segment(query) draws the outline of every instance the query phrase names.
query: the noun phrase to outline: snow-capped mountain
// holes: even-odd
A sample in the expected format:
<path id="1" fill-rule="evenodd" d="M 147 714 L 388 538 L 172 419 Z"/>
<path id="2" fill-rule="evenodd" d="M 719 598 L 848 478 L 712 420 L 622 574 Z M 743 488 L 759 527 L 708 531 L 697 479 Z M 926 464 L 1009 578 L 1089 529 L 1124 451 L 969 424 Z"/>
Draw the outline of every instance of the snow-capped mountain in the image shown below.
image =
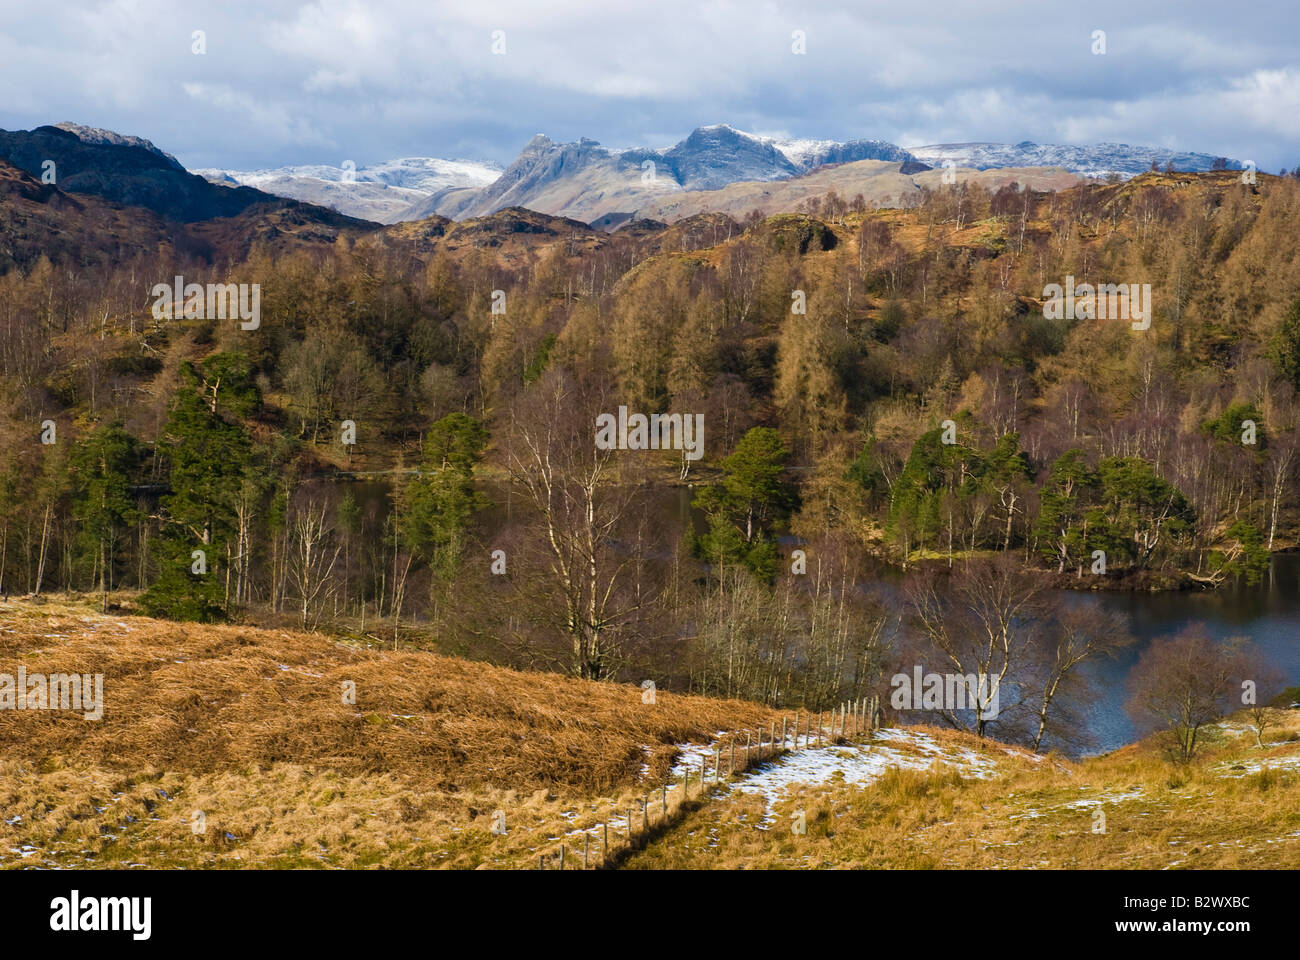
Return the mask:
<path id="1" fill-rule="evenodd" d="M 834 175 L 837 192 L 873 194 L 883 164 L 897 165 L 891 171 L 908 178 L 947 163 L 973 170 L 1048 168 L 1082 176 L 1134 176 L 1150 170 L 1152 163 L 1187 171 L 1209 171 L 1217 162 L 1213 155 L 1110 143 L 1089 146 L 986 143 L 938 144 L 906 149 L 884 140 L 801 139 L 751 134 L 724 123 L 696 128 L 680 142 L 663 148 L 610 149 L 587 137 L 565 144 L 538 133 L 504 170 L 492 163 L 428 158 L 404 158 L 353 170 L 330 166 L 296 166 L 246 172 L 219 170 L 195 171 L 213 182 L 252 186 L 269 193 L 326 206 L 349 215 L 385 223 L 422 219 L 435 215 L 459 219 L 483 216 L 514 206 L 590 222 L 613 214 L 617 220 L 644 210 L 686 209 L 674 196 L 687 192 L 723 191 L 734 186 L 803 180 L 816 171 L 875 161 Z M 1225 158 L 1228 169 L 1241 169 L 1241 162 Z M 760 198 L 727 201 L 762 205 Z"/>
<path id="2" fill-rule="evenodd" d="M 435 193 L 453 187 L 480 188 L 492 183 L 501 175 L 501 168 L 495 164 L 477 161 L 428 158 L 402 158 L 355 169 L 328 165 L 302 165 L 252 171 L 206 169 L 193 171 L 214 183 L 251 186 L 269 193 L 326 206 L 348 215 L 379 222 L 392 222 L 406 209 Z"/>
<path id="3" fill-rule="evenodd" d="M 177 171 L 183 171 L 184 167 L 175 157 L 158 148 L 149 140 L 131 135 L 125 135 L 106 129 L 86 126 L 69 121 L 64 121 L 54 125 L 54 127 L 72 134 L 85 143 L 95 145 L 129 146 L 143 149 L 165 161 Z"/>
<path id="4" fill-rule="evenodd" d="M 417 203 L 398 217 L 405 221 L 437 214 L 458 219 L 489 214 L 509 206 L 524 206 L 542 212 L 588 220 L 616 211 L 633 211 L 675 192 L 719 190 L 733 183 L 778 181 L 798 177 L 822 165 L 871 160 L 899 163 L 916 161 L 908 152 L 886 141 L 864 140 L 849 141 L 784 139 L 750 134 L 723 123 L 700 127 L 678 143 L 662 149 L 636 148 L 613 151 L 586 137 L 572 143 L 558 143 L 541 134 L 534 137 L 494 183 L 481 189 L 448 188 Z"/>
<path id="5" fill-rule="evenodd" d="M 888 162 L 917 162 L 917 158 L 908 151 L 888 141 L 859 139 L 843 142 L 830 140 L 786 139 L 773 139 L 769 141 L 803 172 L 828 164 L 850 163 L 865 159 L 880 160 Z"/>
<path id="6" fill-rule="evenodd" d="M 859 139 L 843 142 L 832 140 L 777 138 L 747 133 L 725 123 L 698 128 L 680 143 L 660 153 L 673 164 L 682 185 L 688 189 L 715 189 L 740 180 L 775 180 L 806 173 L 822 165 L 854 162 L 867 159 L 901 163 L 918 159 L 906 150 L 888 141 Z"/>
<path id="7" fill-rule="evenodd" d="M 685 139 L 667 150 L 659 152 L 665 164 L 682 188 L 712 190 L 737 181 L 766 181 L 782 179 L 799 174 L 802 170 L 770 141 L 738 130 L 725 124 L 697 128 Z"/>
<path id="8" fill-rule="evenodd" d="M 1025 141 L 1014 145 L 982 142 L 928 145 L 908 148 L 916 158 L 932 166 L 942 166 L 947 160 L 959 167 L 970 167 L 981 170 L 1008 167 L 1060 167 L 1083 176 L 1101 177 L 1114 173 L 1126 178 L 1150 171 L 1153 161 L 1162 168 L 1171 163 L 1174 169 L 1189 172 L 1207 171 L 1213 168 L 1217 157 L 1207 154 L 1114 143 L 1103 143 L 1086 146 L 1062 145 L 1043 145 Z M 1229 158 L 1217 158 L 1225 160 L 1227 169 L 1242 169 L 1243 163 Z"/>

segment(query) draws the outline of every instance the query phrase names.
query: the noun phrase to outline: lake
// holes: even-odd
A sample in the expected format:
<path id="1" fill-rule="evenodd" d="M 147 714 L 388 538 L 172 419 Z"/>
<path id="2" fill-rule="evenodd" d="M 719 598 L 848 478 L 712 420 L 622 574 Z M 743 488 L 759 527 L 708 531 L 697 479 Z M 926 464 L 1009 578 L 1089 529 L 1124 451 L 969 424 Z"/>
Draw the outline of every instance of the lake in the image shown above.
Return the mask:
<path id="1" fill-rule="evenodd" d="M 1216 591 L 1164 593 L 1106 593 L 1079 595 L 1078 602 L 1094 604 L 1126 614 L 1138 642 L 1117 659 L 1092 665 L 1092 674 L 1098 681 L 1100 695 L 1088 713 L 1088 726 L 1099 742 L 1094 752 L 1104 752 L 1133 741 L 1137 735 L 1123 707 L 1126 698 L 1128 677 L 1139 657 L 1154 638 L 1175 633 L 1192 623 L 1202 623 L 1214 638 L 1245 636 L 1294 684 L 1300 682 L 1300 554 L 1278 554 L 1273 557 L 1269 575 L 1258 587 L 1225 585 Z"/>

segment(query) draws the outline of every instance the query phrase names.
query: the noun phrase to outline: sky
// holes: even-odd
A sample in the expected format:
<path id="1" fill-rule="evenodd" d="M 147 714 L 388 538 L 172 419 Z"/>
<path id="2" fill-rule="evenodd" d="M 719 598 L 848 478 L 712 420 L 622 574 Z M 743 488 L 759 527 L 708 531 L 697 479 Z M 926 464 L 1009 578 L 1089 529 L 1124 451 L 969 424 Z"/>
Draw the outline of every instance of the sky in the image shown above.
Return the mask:
<path id="1" fill-rule="evenodd" d="M 148 138 L 191 168 L 253 169 L 308 163 L 364 165 L 409 155 L 510 162 L 536 132 L 564 142 L 586 136 L 613 148 L 669 146 L 702 124 L 725 123 L 759 134 L 827 139 L 885 139 L 904 146 L 973 141 L 1087 144 L 1108 141 L 1190 150 L 1252 161 L 1264 172 L 1300 166 L 1300 4 L 1275 0 L 1246 4 L 1204 0 L 1030 2 L 959 0 L 794 3 L 781 0 L 371 0 L 181 2 L 177 0 L 0 0 L 0 128 L 21 129 L 67 120 Z M 1097 53 L 1096 31 L 1104 31 L 1105 53 Z M 204 53 L 196 53 L 195 31 L 202 31 Z"/>

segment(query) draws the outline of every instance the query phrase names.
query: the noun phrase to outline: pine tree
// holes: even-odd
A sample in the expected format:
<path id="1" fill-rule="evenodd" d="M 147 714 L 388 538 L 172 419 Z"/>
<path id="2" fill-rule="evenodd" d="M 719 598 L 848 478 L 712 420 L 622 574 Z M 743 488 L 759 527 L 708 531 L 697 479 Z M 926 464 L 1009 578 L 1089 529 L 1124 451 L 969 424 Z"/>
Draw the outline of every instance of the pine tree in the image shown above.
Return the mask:
<path id="1" fill-rule="evenodd" d="M 462 413 L 453 413 L 434 423 L 426 439 L 421 473 L 406 485 L 401 512 L 405 541 L 427 561 L 439 578 L 447 578 L 459 563 L 473 515 L 486 505 L 485 497 L 474 489 L 474 467 L 482 458 L 489 435 L 480 421 Z"/>
<path id="2" fill-rule="evenodd" d="M 1291 305 L 1274 337 L 1272 345 L 1274 358 L 1281 372 L 1292 385 L 1300 390 L 1300 299 L 1296 299 Z"/>
<path id="3" fill-rule="evenodd" d="M 150 614 L 184 620 L 210 621 L 226 617 L 229 603 L 228 577 L 230 558 L 238 548 L 238 499 L 253 463 L 252 441 L 242 427 L 223 419 L 203 392 L 199 371 L 187 362 L 181 368 L 182 383 L 172 401 L 161 444 L 168 465 L 169 491 L 161 500 L 164 522 L 159 543 L 160 563 L 158 578 L 141 600 Z"/>
<path id="4" fill-rule="evenodd" d="M 710 529 L 700 539 L 700 549 L 705 559 L 742 563 L 762 579 L 769 580 L 775 575 L 777 558 L 775 534 L 785 527 L 798 502 L 797 492 L 785 478 L 785 464 L 789 454 L 778 432 L 772 428 L 756 427 L 748 431 L 731 454 L 721 463 L 725 474 L 721 482 L 704 488 L 692 505 L 708 514 Z"/>
<path id="5" fill-rule="evenodd" d="M 74 484 L 72 514 L 78 525 L 78 537 L 83 549 L 90 556 L 97 575 L 102 608 L 107 608 L 107 594 L 121 543 L 136 518 L 136 507 L 129 488 L 142 458 L 139 444 L 118 421 L 99 426 L 75 446 L 71 459 L 71 475 Z"/>

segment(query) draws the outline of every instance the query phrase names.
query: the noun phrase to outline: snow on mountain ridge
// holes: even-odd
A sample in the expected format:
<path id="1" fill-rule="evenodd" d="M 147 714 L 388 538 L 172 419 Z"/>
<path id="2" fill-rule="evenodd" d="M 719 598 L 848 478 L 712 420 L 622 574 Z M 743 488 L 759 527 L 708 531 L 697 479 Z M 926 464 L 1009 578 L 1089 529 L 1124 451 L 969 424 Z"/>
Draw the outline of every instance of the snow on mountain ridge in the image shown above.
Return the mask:
<path id="1" fill-rule="evenodd" d="M 1114 173 L 1126 178 L 1149 171 L 1153 162 L 1162 167 L 1171 163 L 1176 170 L 1199 172 L 1211 170 L 1217 158 L 1208 154 L 1118 143 L 1099 143 L 1085 146 L 1055 144 L 1041 145 L 1028 140 L 1015 144 L 980 142 L 937 144 L 908 148 L 917 158 L 932 165 L 941 165 L 944 161 L 981 170 L 1005 167 L 1054 166 L 1085 176 L 1104 176 Z M 1227 169 L 1243 169 L 1242 162 L 1229 158 L 1220 158 L 1226 160 Z"/>
<path id="2" fill-rule="evenodd" d="M 501 168 L 493 163 L 456 159 L 407 157 L 360 167 L 353 170 L 327 164 L 295 165 L 251 171 L 238 171 L 219 169 L 204 169 L 191 171 L 212 180 L 227 180 L 244 185 L 257 186 L 287 178 L 310 178 L 336 183 L 378 183 L 393 187 L 401 187 L 429 194 L 450 186 L 485 186 L 500 176 Z"/>
<path id="3" fill-rule="evenodd" d="M 348 215 L 379 222 L 393 222 L 407 209 L 441 191 L 458 188 L 481 189 L 500 179 L 501 169 L 494 164 L 476 161 L 415 157 L 406 157 L 369 165 L 354 169 L 325 164 L 299 165 L 250 171 L 209 169 L 193 171 L 215 183 L 251 186 L 276 195 L 318 204 Z"/>
<path id="4" fill-rule="evenodd" d="M 150 141 L 141 137 L 120 134 L 114 131 L 96 127 L 91 127 L 70 121 L 63 121 L 54 125 L 56 128 L 72 134 L 85 143 L 139 147 L 165 160 L 176 169 L 183 171 L 183 167 L 175 157 L 159 148 Z"/>

